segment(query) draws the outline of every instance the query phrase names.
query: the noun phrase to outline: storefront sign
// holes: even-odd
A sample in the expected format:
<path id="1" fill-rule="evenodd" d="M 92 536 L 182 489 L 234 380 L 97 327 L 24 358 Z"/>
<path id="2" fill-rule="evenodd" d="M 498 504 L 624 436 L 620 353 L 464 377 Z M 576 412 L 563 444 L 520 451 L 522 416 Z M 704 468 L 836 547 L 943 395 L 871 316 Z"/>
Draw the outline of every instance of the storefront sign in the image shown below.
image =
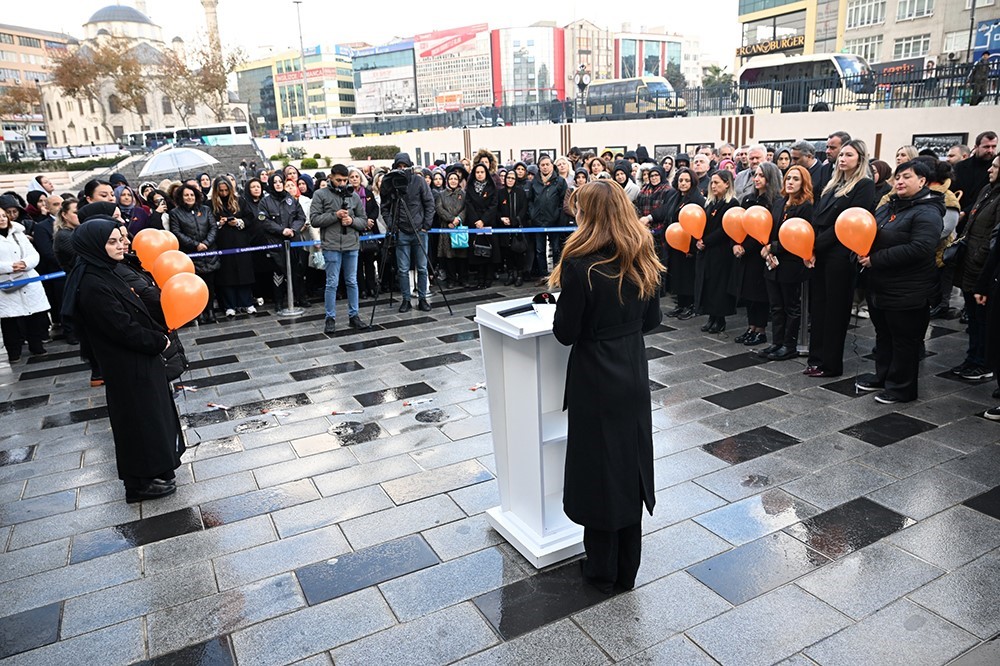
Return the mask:
<path id="1" fill-rule="evenodd" d="M 796 35 L 790 37 L 775 39 L 739 47 L 736 52 L 738 57 L 743 57 L 766 54 L 779 51 L 805 47 L 805 35 Z"/>

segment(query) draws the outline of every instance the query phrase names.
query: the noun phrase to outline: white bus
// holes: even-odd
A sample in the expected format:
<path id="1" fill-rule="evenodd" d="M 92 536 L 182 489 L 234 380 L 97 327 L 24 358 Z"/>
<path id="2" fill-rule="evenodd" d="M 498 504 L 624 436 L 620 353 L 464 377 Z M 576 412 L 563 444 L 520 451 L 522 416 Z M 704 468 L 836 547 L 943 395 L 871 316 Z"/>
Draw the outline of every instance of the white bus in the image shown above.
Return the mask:
<path id="1" fill-rule="evenodd" d="M 875 76 L 865 59 L 851 54 L 819 54 L 786 56 L 778 54 L 752 57 L 738 72 L 738 103 L 744 112 L 791 112 L 841 110 L 852 110 L 870 105 L 875 88 Z"/>
<path id="2" fill-rule="evenodd" d="M 156 149 L 164 144 L 221 146 L 236 145 L 248 145 L 252 143 L 252 137 L 248 123 L 235 122 L 192 126 L 187 128 L 170 128 L 146 130 L 127 134 L 122 137 L 123 145 L 132 152 Z"/>

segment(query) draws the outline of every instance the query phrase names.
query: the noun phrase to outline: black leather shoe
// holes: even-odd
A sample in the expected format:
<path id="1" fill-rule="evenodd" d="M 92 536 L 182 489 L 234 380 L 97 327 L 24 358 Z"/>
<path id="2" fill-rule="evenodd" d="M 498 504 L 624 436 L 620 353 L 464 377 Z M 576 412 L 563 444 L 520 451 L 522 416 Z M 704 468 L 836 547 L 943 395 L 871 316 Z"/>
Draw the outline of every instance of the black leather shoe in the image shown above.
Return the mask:
<path id="1" fill-rule="evenodd" d="M 768 342 L 767 341 L 767 337 L 765 333 L 761 332 L 754 332 L 745 339 L 743 343 L 746 346 L 754 346 Z"/>
<path id="2" fill-rule="evenodd" d="M 431 310 L 430 304 L 424 299 L 419 299 L 417 309 L 424 312 L 427 312 Z"/>
<path id="3" fill-rule="evenodd" d="M 769 354 L 771 354 L 777 351 L 782 347 L 778 344 L 773 344 L 756 352 L 759 357 L 763 358 L 767 358 Z"/>
<path id="4" fill-rule="evenodd" d="M 518 274 L 515 279 L 514 287 L 519 287 L 523 286 L 523 277 L 519 274 Z"/>
<path id="5" fill-rule="evenodd" d="M 163 485 L 154 482 L 150 482 L 142 486 L 135 488 L 126 488 L 126 502 L 130 504 L 148 500 L 156 499 L 168 496 L 176 492 L 176 485 Z"/>
<path id="6" fill-rule="evenodd" d="M 798 357 L 798 350 L 794 347 L 782 346 L 766 355 L 767 360 L 780 361 L 787 360 Z"/>
<path id="7" fill-rule="evenodd" d="M 353 316 L 355 317 L 350 317 L 349 322 L 349 327 L 361 330 L 369 328 L 369 324 L 365 322 L 357 315 Z"/>
<path id="8" fill-rule="evenodd" d="M 407 299 L 404 299 L 401 304 L 398 310 L 400 313 L 404 313 L 409 312 L 412 308 L 411 302 Z"/>
<path id="9" fill-rule="evenodd" d="M 687 320 L 692 318 L 696 315 L 694 307 L 687 307 L 681 314 L 677 315 L 677 320 Z"/>
<path id="10" fill-rule="evenodd" d="M 331 317 L 326 317 L 324 327 L 324 333 L 329 335 L 335 333 L 336 329 L 336 325 L 335 318 Z"/>
<path id="11" fill-rule="evenodd" d="M 701 326 L 700 330 L 703 332 L 709 332 L 712 327 L 713 327 L 715 323 L 714 318 L 710 317 L 706 323 Z"/>
<path id="12" fill-rule="evenodd" d="M 748 329 L 742 334 L 734 338 L 733 342 L 741 344 L 746 342 L 749 339 L 755 335 L 755 334 L 752 330 Z"/>
<path id="13" fill-rule="evenodd" d="M 504 286 L 510 286 L 514 284 L 516 278 L 513 272 L 509 272 L 506 279 L 504 283 Z"/>
<path id="14" fill-rule="evenodd" d="M 678 306 L 673 309 L 663 314 L 669 318 L 675 318 L 684 312 L 684 308 L 682 306 Z"/>
<path id="15" fill-rule="evenodd" d="M 711 325 L 707 332 L 713 334 L 721 333 L 726 330 L 726 323 L 724 318 L 719 318 Z"/>

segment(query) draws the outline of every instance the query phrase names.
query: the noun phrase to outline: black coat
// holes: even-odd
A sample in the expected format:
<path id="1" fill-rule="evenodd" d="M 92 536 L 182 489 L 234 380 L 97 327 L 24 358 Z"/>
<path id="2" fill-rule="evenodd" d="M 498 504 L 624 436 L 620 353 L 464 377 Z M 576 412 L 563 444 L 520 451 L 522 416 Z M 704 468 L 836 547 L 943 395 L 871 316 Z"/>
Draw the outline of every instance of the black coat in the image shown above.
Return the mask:
<path id="1" fill-rule="evenodd" d="M 543 182 L 540 175 L 528 183 L 530 227 L 551 227 L 562 226 L 564 222 L 563 204 L 568 187 L 565 179 L 553 172 L 548 182 Z"/>
<path id="2" fill-rule="evenodd" d="M 974 293 L 987 296 L 986 336 L 987 348 L 987 367 L 996 373 L 1000 373 L 1000 243 L 995 243 L 990 252 L 985 266 L 977 282 Z"/>
<path id="3" fill-rule="evenodd" d="M 725 232 L 722 226 L 722 218 L 726 211 L 738 206 L 739 202 L 733 199 L 728 202 L 720 200 L 706 205 L 706 225 L 703 238 L 705 249 L 697 252 L 696 259 L 695 293 L 696 309 L 702 314 L 719 317 L 727 316 L 735 313 L 735 299 L 729 294 L 728 287 L 734 259 L 732 251 L 732 241 Z"/>
<path id="4" fill-rule="evenodd" d="M 124 282 L 88 268 L 80 283 L 76 319 L 103 371 L 107 403 L 115 443 L 117 467 L 120 478 L 132 477 L 149 478 L 160 476 L 177 468 L 184 450 L 179 421 L 160 354 L 166 346 L 166 333 L 148 312 L 141 299 Z"/>
<path id="5" fill-rule="evenodd" d="M 839 260 L 848 261 L 852 252 L 840 243 L 835 234 L 835 223 L 838 216 L 848 208 L 859 207 L 874 212 L 875 183 L 872 179 L 864 178 L 854 185 L 851 191 L 843 196 L 836 196 L 834 189 L 822 195 L 814 207 L 812 223 L 816 235 L 815 244 L 815 253 L 818 268 L 822 261 Z"/>
<path id="6" fill-rule="evenodd" d="M 677 296 L 693 297 L 695 290 L 696 262 L 696 254 L 695 241 L 692 239 L 688 253 L 683 253 L 666 245 L 663 235 L 665 228 L 671 224 L 678 221 L 679 212 L 683 206 L 689 203 L 694 203 L 704 207 L 705 199 L 696 188 L 691 188 L 686 196 L 681 196 L 678 190 L 672 190 L 678 194 L 667 206 L 654 210 L 653 214 L 654 243 L 668 251 L 667 262 L 671 293 Z M 657 239 L 657 229 L 660 229 L 660 240 Z"/>
<path id="7" fill-rule="evenodd" d="M 475 228 L 477 222 L 482 222 L 484 228 L 490 228 L 496 226 L 498 222 L 498 199 L 496 187 L 492 180 L 488 177 L 482 194 L 477 195 L 471 182 L 466 191 L 465 221 L 470 230 Z M 491 263 L 499 264 L 502 260 L 498 235 L 475 234 L 470 233 L 469 265 L 478 265 Z M 490 257 L 482 257 L 476 256 L 472 246 L 490 244 L 491 252 Z"/>
<path id="8" fill-rule="evenodd" d="M 639 300 L 637 287 L 626 280 L 622 287 L 622 303 L 619 299 L 617 279 L 605 277 L 614 269 L 598 266 L 588 272 L 600 255 L 562 260 L 561 295 L 557 303 L 553 332 L 560 343 L 572 346 L 567 369 L 564 408 L 568 409 L 568 431 L 563 498 L 564 513 L 575 523 L 601 530 L 617 530 L 640 522 L 643 503 L 651 514 L 654 504 L 652 427 L 648 367 L 642 334 L 658 326 L 662 318 L 658 299 Z"/>
<path id="9" fill-rule="evenodd" d="M 746 302 L 767 303 L 768 299 L 765 280 L 766 266 L 761 254 L 764 245 L 748 234 L 742 245 L 745 251 L 742 257 L 734 257 L 732 271 L 730 276 L 729 293 L 739 301 Z M 744 197 L 741 204 L 744 209 L 757 205 L 761 206 L 770 211 L 772 202 L 754 192 Z M 772 233 L 776 229 L 777 223 L 772 220 Z"/>
<path id="10" fill-rule="evenodd" d="M 510 191 L 505 187 L 501 187 L 498 192 L 498 227 L 513 228 L 522 228 L 528 225 L 528 195 L 522 187 L 516 184 Z M 508 255 L 508 269 L 530 271 L 535 252 L 527 250 L 534 247 L 532 237 L 524 234 L 502 234 L 499 242 L 504 253 Z M 516 237 L 524 241 L 525 252 L 514 253 L 512 246 Z M 499 219 L 505 217 L 510 219 L 510 227 L 505 227 Z"/>
<path id="11" fill-rule="evenodd" d="M 72 268 L 76 258 L 76 252 L 72 245 L 72 235 L 75 228 L 66 227 L 56 231 L 54 235 L 53 246 L 55 256 L 60 269 L 68 273 Z"/>
<path id="12" fill-rule="evenodd" d="M 294 197 L 283 193 L 279 195 L 267 195 L 258 202 L 258 220 L 261 213 L 265 214 L 260 224 L 267 244 L 283 244 L 284 240 L 295 241 L 301 240 L 300 235 L 306 220 L 305 213 L 301 205 Z M 284 264 L 284 247 L 267 251 L 267 254 L 283 268 Z M 285 229 L 290 229 L 295 232 L 291 237 L 286 238 L 283 234 Z"/>
<path id="13" fill-rule="evenodd" d="M 1000 182 L 992 185 L 988 185 L 981 190 L 968 210 L 968 215 L 965 222 L 963 234 L 965 241 L 965 249 L 955 269 L 955 285 L 964 291 L 968 292 L 973 290 L 982 271 L 990 251 L 990 246 L 996 230 L 1000 224 Z"/>
<path id="14" fill-rule="evenodd" d="M 54 230 L 53 225 L 54 221 L 51 216 L 46 216 L 35 223 L 32 237 L 34 246 L 39 254 L 39 262 L 35 269 L 41 275 L 59 271 L 59 265 L 54 250 Z"/>
<path id="15" fill-rule="evenodd" d="M 197 246 L 202 243 L 206 245 L 208 250 L 216 250 L 216 239 L 218 228 L 214 217 L 209 207 L 204 205 L 200 205 L 190 209 L 178 205 L 169 212 L 170 230 L 177 237 L 180 250 L 189 254 L 198 252 Z M 221 261 L 218 255 L 191 258 L 197 274 L 211 273 L 219 269 Z"/>
<path id="16" fill-rule="evenodd" d="M 239 216 L 244 222 L 245 228 L 251 231 L 251 242 L 253 246 L 265 245 L 276 242 L 272 239 L 268 238 L 263 229 L 263 220 L 267 215 L 261 208 L 264 197 L 254 202 L 248 195 L 240 196 L 240 211 Z M 273 270 L 266 252 L 261 251 L 250 253 L 255 273 L 261 273 Z"/>
<path id="17" fill-rule="evenodd" d="M 875 213 L 878 230 L 870 254 L 871 266 L 868 270 L 868 297 L 871 307 L 883 310 L 907 310 L 927 307 L 939 287 L 935 255 L 942 230 L 945 209 L 943 195 L 925 188 L 912 199 L 902 199 L 895 195 Z"/>
<path id="18" fill-rule="evenodd" d="M 222 286 L 248 286 L 254 284 L 254 265 L 252 253 L 237 253 L 220 256 L 220 268 L 216 275 L 216 284 Z M 227 222 L 220 226 L 217 233 L 216 243 L 219 250 L 236 249 L 254 246 L 255 229 L 259 224 L 257 220 L 252 218 L 248 221 L 245 217 L 239 214 L 227 213 L 225 217 L 238 219 L 241 224 L 234 225 Z"/>
<path id="19" fill-rule="evenodd" d="M 786 207 L 786 198 L 779 198 L 771 209 L 773 224 L 770 239 L 770 251 L 778 260 L 778 266 L 774 269 L 769 271 L 765 270 L 765 279 L 785 283 L 803 282 L 807 276 L 803 259 L 784 249 L 781 245 L 778 235 L 781 224 L 789 219 L 798 218 L 811 222 L 813 214 L 813 202 L 808 202 Z"/>

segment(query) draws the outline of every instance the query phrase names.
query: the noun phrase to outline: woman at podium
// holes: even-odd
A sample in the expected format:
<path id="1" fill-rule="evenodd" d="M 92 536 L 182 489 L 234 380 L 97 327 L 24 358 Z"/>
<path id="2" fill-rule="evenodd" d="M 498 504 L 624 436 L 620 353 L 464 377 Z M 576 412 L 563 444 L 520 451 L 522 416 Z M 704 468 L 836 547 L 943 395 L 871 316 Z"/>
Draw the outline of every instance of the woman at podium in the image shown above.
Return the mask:
<path id="1" fill-rule="evenodd" d="M 584 546 L 587 557 L 581 564 L 585 580 L 605 593 L 633 588 L 640 561 L 642 507 L 652 512 L 654 503 L 652 427 L 648 370 L 643 335 L 661 322 L 658 294 L 660 274 L 664 269 L 656 254 L 651 234 L 641 222 L 623 190 L 610 181 L 598 180 L 577 188 L 571 195 L 570 208 L 575 211 L 578 228 L 567 240 L 560 262 L 550 276 L 550 286 L 561 288 L 552 329 L 558 342 L 572 346 L 567 369 L 564 407 L 569 413 L 563 503 L 566 516 L 584 527 Z"/>

